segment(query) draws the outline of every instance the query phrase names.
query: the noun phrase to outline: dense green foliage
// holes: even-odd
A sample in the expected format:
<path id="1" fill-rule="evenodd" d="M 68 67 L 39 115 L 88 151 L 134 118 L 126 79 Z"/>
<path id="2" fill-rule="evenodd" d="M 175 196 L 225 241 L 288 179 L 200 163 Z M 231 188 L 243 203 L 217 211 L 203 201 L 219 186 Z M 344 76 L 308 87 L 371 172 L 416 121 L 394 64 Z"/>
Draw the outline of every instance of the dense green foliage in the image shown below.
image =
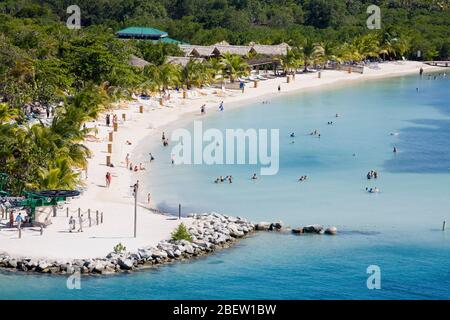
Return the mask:
<path id="1" fill-rule="evenodd" d="M 366 26 L 367 15 L 366 10 L 370 4 L 381 6 L 382 24 L 384 30 L 390 29 L 399 36 L 410 39 L 412 44 L 408 54 L 413 59 L 418 49 L 429 57 L 434 56 L 447 59 L 450 47 L 450 21 L 449 0 L 95 0 L 79 0 L 75 3 L 81 7 L 82 15 L 82 24 L 86 26 L 102 24 L 116 31 L 123 27 L 134 25 L 157 27 L 168 32 L 171 37 L 190 43 L 203 44 L 212 44 L 224 39 L 233 44 L 245 44 L 251 41 L 270 44 L 284 42 L 297 45 L 306 38 L 313 38 L 319 41 L 331 41 L 350 42 L 356 37 L 370 32 Z M 9 0 L 0 2 L 0 11 L 19 17 L 38 17 L 42 20 L 53 20 L 55 16 L 64 21 L 67 17 L 66 8 L 74 2 L 70 0 Z"/>
<path id="2" fill-rule="evenodd" d="M 183 223 L 182 223 L 178 225 L 178 226 L 172 233 L 172 240 L 176 241 L 179 240 L 185 240 L 191 242 L 192 242 L 192 237 L 186 227 Z"/>
<path id="3" fill-rule="evenodd" d="M 140 92 L 154 93 L 175 86 L 200 86 L 226 76 L 232 81 L 248 72 L 248 66 L 242 57 L 228 55 L 202 63 L 191 61 L 184 67 L 165 63 L 166 56 L 183 54 L 176 45 L 138 41 L 125 41 L 116 39 L 113 32 L 128 26 L 151 26 L 167 31 L 171 37 L 193 44 L 212 44 L 224 40 L 234 44 L 247 44 L 253 41 L 262 44 L 289 43 L 293 48 L 286 57 L 279 57 L 285 72 L 328 60 L 343 61 L 359 61 L 369 58 L 398 58 L 405 57 L 416 59 L 419 49 L 423 59 L 448 59 L 450 48 L 450 13 L 448 0 L 98 0 L 79 0 L 75 2 L 81 7 L 82 30 L 70 30 L 66 27 L 67 7 L 74 4 L 72 0 L 0 0 L 0 171 L 10 174 L 8 187 L 17 194 L 25 188 L 43 189 L 58 188 L 73 188 L 80 185 L 79 172 L 86 168 L 89 151 L 81 144 L 89 131 L 82 128 L 85 122 L 96 118 L 101 111 L 113 102 Z M 382 7 L 382 30 L 369 30 L 366 25 L 367 7 L 371 3 Z M 56 106 L 56 116 L 47 124 L 31 119 L 30 108 Z M 129 65 L 130 54 L 146 59 L 152 64 L 140 69 Z"/>

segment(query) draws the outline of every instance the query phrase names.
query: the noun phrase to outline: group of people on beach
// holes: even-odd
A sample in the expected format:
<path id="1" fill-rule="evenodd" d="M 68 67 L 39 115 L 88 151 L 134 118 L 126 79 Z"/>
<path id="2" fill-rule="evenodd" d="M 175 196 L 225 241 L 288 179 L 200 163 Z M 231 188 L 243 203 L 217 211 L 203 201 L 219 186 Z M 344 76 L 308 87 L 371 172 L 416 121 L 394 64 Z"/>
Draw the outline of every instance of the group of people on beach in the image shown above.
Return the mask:
<path id="1" fill-rule="evenodd" d="M 165 132 L 163 132 L 162 135 L 162 142 L 164 147 L 167 147 L 169 144 L 168 140 L 165 136 Z"/>
<path id="2" fill-rule="evenodd" d="M 69 232 L 71 233 L 75 231 L 76 230 L 76 226 L 77 224 L 76 219 L 72 216 L 70 216 L 69 221 Z M 83 214 L 81 214 L 78 218 L 78 223 L 79 227 L 77 231 L 78 232 L 83 232 L 83 224 L 84 220 L 83 218 Z"/>
<path id="3" fill-rule="evenodd" d="M 115 114 L 109 115 L 111 114 L 106 114 L 105 123 L 106 121 L 106 125 L 108 128 L 111 124 L 111 117 L 112 119 L 112 123 L 117 123 L 118 121 L 117 115 Z"/>
<path id="4" fill-rule="evenodd" d="M 139 162 L 139 166 L 137 165 L 133 165 L 130 161 L 129 170 L 135 172 L 142 171 L 146 170 L 146 169 L 141 162 L 140 164 Z"/>
<path id="5" fill-rule="evenodd" d="M 133 163 L 130 160 L 130 155 L 128 152 L 125 158 L 125 167 L 129 169 L 131 171 L 136 172 L 146 170 L 146 169 L 141 162 L 139 165 L 134 165 L 133 167 Z M 153 159 L 154 159 L 152 155 L 151 157 Z M 150 154 L 151 156 L 151 153 Z"/>
<path id="6" fill-rule="evenodd" d="M 301 182 L 305 181 L 305 179 L 306 181 L 308 177 L 305 175 L 303 176 L 301 176 L 298 181 Z"/>

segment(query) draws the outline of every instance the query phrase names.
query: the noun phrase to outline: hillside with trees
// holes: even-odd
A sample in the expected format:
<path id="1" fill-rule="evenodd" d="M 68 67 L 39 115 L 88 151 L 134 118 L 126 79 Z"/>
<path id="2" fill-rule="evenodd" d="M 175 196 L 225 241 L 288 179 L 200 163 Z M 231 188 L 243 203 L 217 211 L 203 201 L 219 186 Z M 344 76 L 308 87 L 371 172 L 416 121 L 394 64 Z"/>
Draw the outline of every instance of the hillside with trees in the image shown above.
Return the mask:
<path id="1" fill-rule="evenodd" d="M 83 128 L 85 122 L 94 119 L 115 101 L 130 98 L 133 93 L 157 93 L 166 88 L 178 86 L 191 87 L 210 83 L 219 77 L 233 79 L 249 71 L 243 57 L 228 55 L 201 63 L 192 61 L 183 67 L 165 63 L 165 56 L 182 54 L 174 44 L 155 44 L 139 41 L 122 41 L 115 37 L 115 31 L 128 26 L 152 26 L 166 31 L 175 39 L 194 44 L 212 44 L 224 40 L 234 44 L 246 44 L 253 42 L 264 44 L 289 43 L 293 49 L 279 60 L 286 72 L 313 64 L 334 61 L 359 61 L 370 58 L 400 59 L 404 57 L 412 59 L 448 59 L 450 47 L 450 13 L 448 0 L 346 0 L 116 0 L 76 1 L 81 8 L 82 30 L 69 30 L 65 24 L 67 17 L 66 8 L 73 4 L 73 0 L 2 0 L 0 6 L 0 170 L 10 175 L 9 188 L 18 193 L 24 189 L 74 188 L 80 184 L 79 173 L 86 168 L 89 151 L 81 144 L 90 131 Z M 366 25 L 367 6 L 374 3 L 382 7 L 382 30 L 369 30 Z M 56 112 L 50 123 L 44 123 L 33 110 L 53 108 Z M 152 63 L 144 68 L 133 67 L 128 63 L 131 55 L 143 58 Z M 419 50 L 422 57 L 416 57 Z"/>

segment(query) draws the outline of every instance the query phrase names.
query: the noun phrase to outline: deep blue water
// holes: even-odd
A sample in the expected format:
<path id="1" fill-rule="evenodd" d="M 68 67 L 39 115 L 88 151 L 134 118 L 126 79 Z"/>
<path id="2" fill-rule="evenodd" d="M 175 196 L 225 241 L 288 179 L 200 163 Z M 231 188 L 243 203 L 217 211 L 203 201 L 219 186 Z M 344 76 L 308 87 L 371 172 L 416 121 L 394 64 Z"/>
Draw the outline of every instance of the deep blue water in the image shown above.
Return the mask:
<path id="1" fill-rule="evenodd" d="M 153 147 L 145 152 L 152 151 L 157 160 L 151 167 L 149 181 L 158 181 L 149 188 L 154 200 L 163 208 L 174 208 L 181 202 L 185 211 L 216 211 L 247 217 L 253 221 L 282 220 L 293 227 L 313 223 L 338 226 L 339 236 L 296 236 L 289 234 L 261 233 L 242 241 L 236 246 L 205 258 L 126 275 L 82 278 L 82 290 L 67 290 L 65 276 L 57 277 L 0 273 L 1 298 L 38 299 L 372 299 L 450 299 L 450 233 L 439 231 L 442 221 L 450 218 L 450 77 L 428 80 L 410 76 L 380 81 L 371 81 L 292 95 L 281 95 L 264 106 L 259 100 L 253 105 L 220 113 L 209 108 L 210 116 L 203 119 L 204 128 L 280 128 L 280 172 L 274 176 L 265 176 L 254 182 L 248 178 L 259 169 L 254 166 L 170 166 L 170 150 Z M 368 265 L 378 265 L 381 270 L 381 290 L 369 290 L 366 285 Z M 234 184 L 213 184 L 215 176 L 233 174 Z M 364 174 L 371 169 L 378 170 L 380 177 L 377 181 L 367 181 Z M 381 194 L 368 194 L 363 190 L 368 186 L 381 188 Z M 306 134 L 314 129 L 321 131 L 321 139 Z M 309 181 L 297 183 L 298 176 L 309 175 Z M 292 131 L 296 132 L 295 144 L 290 144 Z M 394 145 L 400 151 L 396 154 L 391 153 Z M 192 129 L 190 121 L 181 124 Z M 169 132 L 179 124 L 165 130 Z"/>

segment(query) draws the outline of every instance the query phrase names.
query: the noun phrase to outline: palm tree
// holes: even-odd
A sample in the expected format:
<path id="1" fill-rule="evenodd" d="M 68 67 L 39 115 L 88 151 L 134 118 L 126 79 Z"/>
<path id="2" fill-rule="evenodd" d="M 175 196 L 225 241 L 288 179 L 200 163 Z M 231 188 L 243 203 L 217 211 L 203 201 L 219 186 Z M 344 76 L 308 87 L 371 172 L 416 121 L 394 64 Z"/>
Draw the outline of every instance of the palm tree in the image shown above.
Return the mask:
<path id="1" fill-rule="evenodd" d="M 396 40 L 393 45 L 393 51 L 395 52 L 396 56 L 398 56 L 401 58 L 403 58 L 406 53 L 411 47 L 411 41 L 409 37 L 403 36 L 405 37 L 401 37 Z"/>
<path id="2" fill-rule="evenodd" d="M 159 67 L 160 72 L 159 76 L 164 90 L 172 86 L 177 86 L 180 82 L 180 71 L 178 66 L 169 63 L 165 64 L 164 64 Z"/>
<path id="3" fill-rule="evenodd" d="M 224 67 L 220 60 L 217 58 L 212 58 L 206 62 L 206 69 L 208 73 L 209 71 L 210 76 L 214 82 L 218 77 L 223 77 L 223 69 Z"/>
<path id="4" fill-rule="evenodd" d="M 323 54 L 321 58 L 321 62 L 326 63 L 330 61 L 338 61 L 338 49 L 336 44 L 332 41 L 323 41 L 320 45 L 320 46 L 323 50 Z"/>
<path id="5" fill-rule="evenodd" d="M 61 158 L 56 160 L 52 166 L 46 169 L 41 169 L 40 174 L 39 189 L 75 189 L 79 182 L 79 174 L 73 171 L 68 160 L 69 159 Z"/>
<path id="6" fill-rule="evenodd" d="M 224 66 L 224 70 L 230 79 L 232 83 L 235 81 L 235 78 L 243 76 L 248 75 L 249 71 L 249 67 L 248 65 L 241 56 L 235 55 L 229 53 L 225 53 L 222 58 L 221 61 L 222 65 Z"/>
<path id="7" fill-rule="evenodd" d="M 18 115 L 18 110 L 14 108 L 11 108 L 8 104 L 4 103 L 0 103 L 0 125 L 3 123 L 8 122 L 15 119 Z"/>
<path id="8" fill-rule="evenodd" d="M 280 59 L 281 60 L 281 64 L 286 74 L 295 70 L 302 64 L 302 60 L 299 54 L 296 50 L 288 50 L 287 54 Z"/>
<path id="9" fill-rule="evenodd" d="M 211 80 L 211 76 L 210 72 L 208 72 L 206 64 L 204 64 L 194 60 L 190 60 L 181 70 L 181 81 L 189 90 L 192 85 L 200 87 L 204 84 L 209 82 Z"/>
<path id="10" fill-rule="evenodd" d="M 311 39 L 306 39 L 304 45 L 298 48 L 300 54 L 304 61 L 304 72 L 308 71 L 308 67 L 311 63 L 315 63 L 319 61 L 323 56 L 324 55 L 323 48 L 318 44 L 312 42 Z"/>
<path id="11" fill-rule="evenodd" d="M 394 56 L 396 55 L 395 44 L 398 40 L 396 36 L 395 35 L 395 31 L 394 31 L 390 28 L 389 28 L 380 34 L 378 39 L 379 53 L 383 55 L 383 59 L 386 59 L 386 54 L 388 57 L 392 55 Z"/>
<path id="12" fill-rule="evenodd" d="M 355 46 L 354 44 L 347 43 L 343 43 L 342 45 L 337 48 L 337 61 L 339 62 L 360 61 L 362 60 L 362 57 L 358 50 Z"/>
<path id="13" fill-rule="evenodd" d="M 144 80 L 139 87 L 143 90 L 149 90 L 152 92 L 157 92 L 161 89 L 162 83 L 161 75 L 159 67 L 153 64 L 152 64 L 145 66 L 143 70 L 143 76 Z"/>
<path id="14" fill-rule="evenodd" d="M 358 37 L 354 40 L 353 44 L 360 56 L 361 60 L 363 60 L 371 57 L 376 58 L 378 57 L 381 51 L 380 48 L 380 44 L 378 38 L 378 36 L 374 33 L 370 33 L 365 35 L 364 36 Z"/>

